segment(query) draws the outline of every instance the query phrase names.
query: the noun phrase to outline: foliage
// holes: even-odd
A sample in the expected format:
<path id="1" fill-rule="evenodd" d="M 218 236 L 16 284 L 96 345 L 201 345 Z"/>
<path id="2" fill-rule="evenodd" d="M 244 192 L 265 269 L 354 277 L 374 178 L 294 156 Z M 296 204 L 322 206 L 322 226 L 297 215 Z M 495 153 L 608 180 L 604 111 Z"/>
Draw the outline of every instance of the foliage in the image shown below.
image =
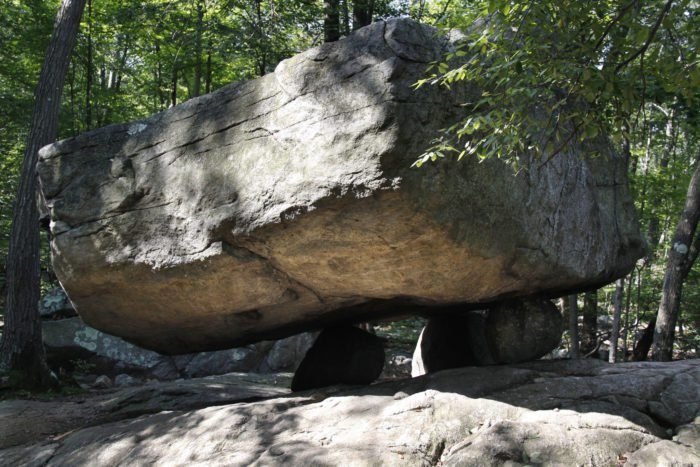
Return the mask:
<path id="1" fill-rule="evenodd" d="M 448 129 L 418 161 L 417 165 L 449 155 L 503 158 L 516 163 L 518 153 L 532 152 L 546 160 L 565 150 L 571 141 L 595 139 L 599 134 L 609 134 L 617 144 L 629 139 L 644 115 L 646 102 L 666 102 L 671 98 L 690 113 L 696 106 L 700 97 L 700 71 L 697 65 L 698 18 L 696 1 L 663 2 L 611 1 L 532 1 L 481 0 L 467 3 L 443 21 L 446 26 L 458 26 L 467 32 L 458 47 L 441 62 L 433 64 L 431 75 L 416 84 L 437 84 L 449 87 L 460 81 L 467 81 L 482 91 L 472 102 L 464 102 L 466 118 Z"/>

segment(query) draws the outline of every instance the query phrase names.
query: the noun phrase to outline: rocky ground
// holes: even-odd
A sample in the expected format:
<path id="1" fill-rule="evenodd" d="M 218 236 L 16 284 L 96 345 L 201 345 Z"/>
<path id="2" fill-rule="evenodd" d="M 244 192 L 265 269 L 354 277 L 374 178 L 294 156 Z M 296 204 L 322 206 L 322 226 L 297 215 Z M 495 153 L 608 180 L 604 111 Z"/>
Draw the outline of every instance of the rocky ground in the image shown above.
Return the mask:
<path id="1" fill-rule="evenodd" d="M 517 365 L 454 369 L 412 379 L 393 380 L 365 387 L 339 387 L 295 393 L 288 392 L 289 375 L 233 374 L 189 380 L 150 383 L 141 387 L 104 390 L 50 400 L 5 400 L 0 403 L 0 465 L 304 465 L 516 465 L 531 464 L 592 465 L 700 465 L 700 359 L 667 363 L 629 363 L 614 365 L 592 360 L 580 361 L 543 361 Z"/>

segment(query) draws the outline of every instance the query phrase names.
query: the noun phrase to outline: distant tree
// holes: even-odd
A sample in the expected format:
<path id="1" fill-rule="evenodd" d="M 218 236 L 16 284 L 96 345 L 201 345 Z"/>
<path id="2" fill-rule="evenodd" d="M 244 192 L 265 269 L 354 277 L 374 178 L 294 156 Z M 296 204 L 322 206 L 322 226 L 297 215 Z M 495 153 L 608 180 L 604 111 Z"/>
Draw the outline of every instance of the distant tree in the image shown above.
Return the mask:
<path id="1" fill-rule="evenodd" d="M 57 15 L 53 32 L 41 71 L 37 87 L 15 206 L 7 265 L 7 307 L 4 330 L 0 347 L 0 369 L 11 373 L 16 386 L 30 388 L 48 388 L 53 382 L 46 361 L 42 338 L 38 307 L 40 283 L 39 240 L 39 214 L 36 202 L 37 185 L 35 169 L 38 158 L 38 151 L 41 147 L 54 141 L 58 133 L 58 119 L 61 93 L 86 0 L 63 0 Z"/>
<path id="2" fill-rule="evenodd" d="M 597 324 L 598 310 L 597 291 L 593 291 L 585 293 L 584 300 L 581 340 L 581 352 L 585 355 L 594 351 L 598 343 L 597 340 Z"/>
<path id="3" fill-rule="evenodd" d="M 571 359 L 576 359 L 580 358 L 579 332 L 578 331 L 578 297 L 576 294 L 568 295 L 568 327 L 571 341 L 570 354 Z"/>
<path id="4" fill-rule="evenodd" d="M 657 315 L 652 348 L 652 359 L 659 361 L 668 361 L 672 359 L 675 327 L 678 320 L 682 290 L 684 282 L 697 257 L 700 246 L 700 236 L 696 236 L 697 225 L 700 218 L 700 163 L 698 163 L 693 174 L 689 187 L 684 208 L 674 234 L 668 254 L 661 297 Z"/>
<path id="5" fill-rule="evenodd" d="M 355 0 L 353 4 L 353 30 L 356 30 L 367 25 L 371 24 L 374 12 L 374 0 Z"/>
<path id="6" fill-rule="evenodd" d="M 324 42 L 332 42 L 337 41 L 340 37 L 340 15 L 339 0 L 324 0 Z"/>

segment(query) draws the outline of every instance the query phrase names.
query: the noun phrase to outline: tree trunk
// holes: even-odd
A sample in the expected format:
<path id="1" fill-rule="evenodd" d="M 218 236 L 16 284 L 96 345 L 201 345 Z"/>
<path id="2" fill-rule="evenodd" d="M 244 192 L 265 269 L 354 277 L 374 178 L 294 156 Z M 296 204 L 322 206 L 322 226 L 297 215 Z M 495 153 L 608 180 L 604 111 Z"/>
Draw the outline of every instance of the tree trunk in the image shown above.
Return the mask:
<path id="1" fill-rule="evenodd" d="M 353 30 L 356 30 L 360 28 L 368 25 L 372 22 L 374 2 L 373 0 L 355 0 L 353 6 Z"/>
<path id="2" fill-rule="evenodd" d="M 155 50 L 156 61 L 157 65 L 154 70 L 154 76 L 155 86 L 156 86 L 159 105 L 159 110 L 164 110 L 166 101 L 165 93 L 163 91 L 163 81 L 162 64 L 160 54 L 160 46 L 158 41 L 156 41 L 154 46 Z"/>
<path id="3" fill-rule="evenodd" d="M 339 5 L 338 0 L 324 0 L 324 42 L 333 42 L 338 40 L 340 36 L 340 32 Z"/>
<path id="4" fill-rule="evenodd" d="M 171 106 L 177 105 L 177 92 L 178 76 L 178 72 L 177 63 L 175 63 L 172 70 L 171 89 Z"/>
<path id="5" fill-rule="evenodd" d="M 632 296 L 633 272 L 629 274 L 628 278 L 627 287 L 627 292 L 624 316 L 624 325 L 622 329 L 621 335 L 622 347 L 624 349 L 623 356 L 623 361 L 627 361 L 628 337 L 628 333 L 630 329 L 630 322 L 631 300 Z"/>
<path id="6" fill-rule="evenodd" d="M 576 359 L 580 358 L 578 324 L 578 308 L 577 295 L 571 295 L 568 297 L 569 313 L 569 330 L 571 342 L 570 359 Z"/>
<path id="7" fill-rule="evenodd" d="M 85 120 L 86 130 L 90 130 L 92 127 L 92 104 L 91 100 L 93 76 L 93 56 L 92 33 L 92 0 L 87 0 L 88 10 L 88 19 L 87 24 L 88 28 L 87 35 L 87 41 L 88 45 L 87 48 L 86 81 L 85 112 Z"/>
<path id="8" fill-rule="evenodd" d="M 586 355 L 593 351 L 597 345 L 597 321 L 598 313 L 597 309 L 598 305 L 597 296 L 597 291 L 590 292 L 587 292 L 584 296 L 584 302 L 582 328 L 581 345 L 581 352 Z"/>
<path id="9" fill-rule="evenodd" d="M 656 318 L 652 319 L 652 320 L 644 331 L 641 337 L 634 346 L 632 358 L 633 361 L 642 361 L 646 360 L 653 341 L 654 331 L 656 322 Z"/>
<path id="10" fill-rule="evenodd" d="M 342 27 L 341 34 L 345 35 L 349 35 L 350 31 L 350 19 L 349 8 L 348 4 L 349 0 L 341 0 L 341 8 L 342 16 L 341 23 Z"/>
<path id="11" fill-rule="evenodd" d="M 657 361 L 670 361 L 672 357 L 674 331 L 679 312 L 683 283 L 697 255 L 691 246 L 700 216 L 700 162 L 696 167 L 690 182 L 683 211 L 675 232 L 668 255 L 661 297 L 657 316 L 652 349 L 652 358 Z"/>
<path id="12" fill-rule="evenodd" d="M 202 40 L 203 27 L 204 9 L 203 0 L 197 0 L 197 16 L 195 42 L 195 72 L 192 97 L 198 97 L 201 93 L 202 69 L 202 57 L 203 53 Z"/>
<path id="13" fill-rule="evenodd" d="M 649 249 L 646 260 L 649 264 L 653 260 L 661 238 L 660 221 L 660 217 L 657 212 L 662 204 L 663 198 L 660 193 L 654 192 L 649 202 L 651 216 L 647 232 L 647 238 L 649 242 Z M 667 172 L 670 159 L 674 151 L 676 142 L 674 122 L 675 120 L 675 112 L 673 109 L 668 112 L 657 106 L 660 111 L 664 113 L 667 118 L 665 133 L 666 139 L 666 144 L 658 164 L 662 171 Z"/>
<path id="14" fill-rule="evenodd" d="M 624 286 L 624 279 L 621 278 L 616 281 L 616 286 L 613 304 L 613 321 L 610 339 L 609 360 L 610 363 L 617 363 L 617 355 L 620 330 L 620 325 L 622 309 Z"/>
<path id="15" fill-rule="evenodd" d="M 211 46 L 211 42 L 209 42 L 209 46 L 208 48 L 206 65 L 205 84 L 205 91 L 207 94 L 211 92 L 212 78 L 212 63 Z"/>
<path id="16" fill-rule="evenodd" d="M 0 368 L 10 373 L 16 386 L 30 388 L 45 388 L 54 384 L 47 365 L 43 346 L 38 306 L 40 290 L 40 252 L 39 213 L 36 202 L 37 180 L 35 174 L 38 152 L 41 147 L 54 141 L 58 132 L 58 118 L 61 94 L 86 0 L 63 0 L 57 15 L 53 32 L 42 67 L 36 92 L 14 212 L 7 266 L 7 286 L 8 292 L 4 331 L 0 345 Z"/>

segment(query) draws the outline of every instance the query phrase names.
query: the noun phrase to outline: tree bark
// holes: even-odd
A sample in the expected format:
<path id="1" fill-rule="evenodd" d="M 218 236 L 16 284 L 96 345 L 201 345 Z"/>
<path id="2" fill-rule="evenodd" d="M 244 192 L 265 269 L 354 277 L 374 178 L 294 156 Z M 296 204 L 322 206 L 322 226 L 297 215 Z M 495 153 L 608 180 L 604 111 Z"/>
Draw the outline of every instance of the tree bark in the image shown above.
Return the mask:
<path id="1" fill-rule="evenodd" d="M 610 339 L 609 360 L 610 363 L 617 363 L 617 355 L 620 332 L 620 325 L 622 309 L 624 286 L 624 279 L 621 278 L 616 281 L 616 286 L 613 304 L 613 321 Z"/>
<path id="2" fill-rule="evenodd" d="M 173 65 L 172 71 L 171 86 L 171 106 L 177 105 L 177 97 L 178 75 L 178 67 L 177 62 Z"/>
<path id="3" fill-rule="evenodd" d="M 203 66 L 202 61 L 203 50 L 202 41 L 203 27 L 204 9 L 203 0 L 198 0 L 196 5 L 197 11 L 197 16 L 195 42 L 195 72 L 192 97 L 198 97 L 201 93 L 202 71 Z"/>
<path id="4" fill-rule="evenodd" d="M 360 28 L 368 25 L 372 22 L 374 2 L 373 0 L 355 0 L 353 4 L 353 30 L 356 30 Z"/>
<path id="5" fill-rule="evenodd" d="M 661 237 L 661 229 L 660 216 L 656 213 L 662 204 L 663 200 L 663 196 L 658 192 L 654 192 L 649 202 L 649 207 L 651 215 L 647 232 L 647 238 L 649 242 L 649 250 L 645 261 L 650 263 L 654 259 Z M 674 151 L 676 142 L 674 122 L 675 120 L 675 110 L 666 111 L 658 106 L 657 107 L 667 118 L 665 133 L 666 139 L 666 144 L 659 160 L 658 165 L 663 172 L 667 172 L 670 159 Z"/>
<path id="6" fill-rule="evenodd" d="M 349 35 L 350 31 L 350 19 L 349 8 L 348 4 L 349 0 L 341 0 L 341 10 L 342 14 L 341 23 L 342 27 L 341 34 L 345 35 Z"/>
<path id="7" fill-rule="evenodd" d="M 571 295 L 568 297 L 569 313 L 569 330 L 571 342 L 570 359 L 576 359 L 580 358 L 578 324 L 578 308 L 577 295 Z"/>
<path id="8" fill-rule="evenodd" d="M 655 317 L 645 329 L 641 337 L 637 342 L 634 347 L 632 358 L 633 361 L 642 361 L 646 360 L 653 341 L 654 332 L 656 321 Z"/>
<path id="9" fill-rule="evenodd" d="M 91 100 L 92 94 L 93 74 L 94 70 L 93 61 L 92 30 L 92 0 L 87 0 L 88 12 L 88 19 L 87 24 L 88 28 L 87 35 L 87 53 L 86 76 L 85 114 L 85 120 L 86 130 L 90 130 L 92 127 L 92 104 Z"/>
<path id="10" fill-rule="evenodd" d="M 697 256 L 691 247 L 700 215 L 700 164 L 697 164 L 689 185 L 685 205 L 675 232 L 668 255 L 661 297 L 657 315 L 652 348 L 652 359 L 658 361 L 670 361 L 672 357 L 674 331 L 679 312 L 683 283 Z"/>
<path id="11" fill-rule="evenodd" d="M 42 338 L 38 305 L 40 290 L 40 251 L 39 213 L 36 202 L 37 182 L 35 174 L 38 152 L 41 147 L 54 141 L 58 132 L 58 118 L 61 94 L 86 0 L 63 0 L 57 15 L 53 32 L 42 67 L 33 105 L 31 125 L 29 130 L 13 217 L 13 222 L 7 264 L 7 278 L 8 292 L 4 331 L 0 345 L 0 369 L 11 374 L 11 383 L 19 387 L 32 388 L 45 388 L 54 384 L 46 362 Z"/>
<path id="12" fill-rule="evenodd" d="M 337 41 L 340 37 L 340 29 L 339 6 L 338 0 L 324 0 L 324 42 L 332 42 Z"/>
<path id="13" fill-rule="evenodd" d="M 597 309 L 598 305 L 597 296 L 597 291 L 587 292 L 584 296 L 584 302 L 582 328 L 581 345 L 581 351 L 584 355 L 593 351 L 597 345 L 597 321 L 598 313 Z"/>

